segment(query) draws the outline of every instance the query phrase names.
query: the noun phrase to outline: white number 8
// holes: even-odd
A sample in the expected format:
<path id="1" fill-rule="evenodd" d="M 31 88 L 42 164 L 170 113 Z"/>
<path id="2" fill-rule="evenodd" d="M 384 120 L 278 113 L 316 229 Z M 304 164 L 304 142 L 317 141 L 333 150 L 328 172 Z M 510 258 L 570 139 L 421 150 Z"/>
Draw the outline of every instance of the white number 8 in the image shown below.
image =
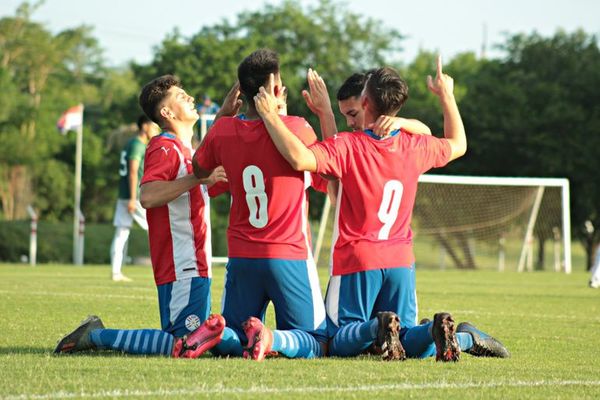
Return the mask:
<path id="1" fill-rule="evenodd" d="M 378 218 L 384 225 L 380 230 L 378 236 L 378 240 L 387 240 L 389 237 L 390 231 L 398 216 L 398 212 L 403 192 L 403 186 L 401 182 L 396 180 L 389 180 L 384 186 L 382 199 L 378 213 Z"/>
<path id="2" fill-rule="evenodd" d="M 268 199 L 265 192 L 264 177 L 262 171 L 257 166 L 249 165 L 243 171 L 242 176 L 244 189 L 246 193 L 246 199 L 249 210 L 249 222 L 253 227 L 262 228 L 267 225 L 268 221 L 267 207 L 268 203 Z"/>

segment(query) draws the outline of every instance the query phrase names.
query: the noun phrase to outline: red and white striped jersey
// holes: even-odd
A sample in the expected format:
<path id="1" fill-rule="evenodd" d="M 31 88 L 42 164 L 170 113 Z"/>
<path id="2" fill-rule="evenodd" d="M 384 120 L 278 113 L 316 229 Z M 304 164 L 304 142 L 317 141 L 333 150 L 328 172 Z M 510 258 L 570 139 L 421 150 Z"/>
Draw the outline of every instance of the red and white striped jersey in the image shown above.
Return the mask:
<path id="1" fill-rule="evenodd" d="M 159 285 L 191 277 L 211 277 L 210 260 L 211 256 L 210 216 L 208 191 L 204 185 L 199 185 L 184 193 L 174 200 L 165 205 L 147 209 L 150 249 L 155 281 Z M 192 173 L 192 149 L 184 144 L 175 136 L 169 133 L 163 133 L 151 139 L 147 147 L 144 165 L 144 175 L 140 184 L 156 181 L 172 181 Z"/>
<path id="2" fill-rule="evenodd" d="M 227 236 L 229 257 L 256 258 L 307 259 L 310 251 L 310 235 L 307 222 L 308 204 L 306 190 L 311 185 L 326 191 L 327 182 L 308 173 L 295 171 L 280 154 L 271 140 L 262 120 L 248 120 L 238 117 L 221 117 L 212 127 L 202 144 L 197 150 L 194 157 L 201 168 L 209 171 L 222 164 L 227 174 L 229 187 L 232 198 Z M 303 118 L 291 116 L 282 116 L 283 123 L 308 146 L 316 141 L 316 136 L 312 128 Z M 317 183 L 312 182 L 316 177 Z"/>
<path id="3" fill-rule="evenodd" d="M 340 179 L 333 239 L 332 275 L 343 275 L 366 270 L 408 266 L 414 263 L 410 223 L 417 190 L 418 177 L 431 168 L 444 166 L 449 160 L 452 151 L 447 140 L 425 135 L 412 135 L 402 131 L 390 138 L 379 140 L 365 132 L 341 133 L 323 142 L 317 143 L 310 147 L 316 157 L 319 173 L 333 176 Z"/>

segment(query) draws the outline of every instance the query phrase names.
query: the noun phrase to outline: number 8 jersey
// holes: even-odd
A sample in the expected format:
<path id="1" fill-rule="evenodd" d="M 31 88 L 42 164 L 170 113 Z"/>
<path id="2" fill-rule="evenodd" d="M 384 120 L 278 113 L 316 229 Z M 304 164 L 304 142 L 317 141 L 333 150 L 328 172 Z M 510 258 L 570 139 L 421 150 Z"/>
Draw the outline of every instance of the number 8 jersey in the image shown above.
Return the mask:
<path id="1" fill-rule="evenodd" d="M 433 167 L 442 167 L 449 161 L 451 149 L 447 140 L 425 135 L 414 135 L 401 131 L 390 138 L 379 140 L 369 132 L 341 133 L 323 142 L 310 146 L 317 160 L 317 171 L 322 174 L 334 176 L 340 179 L 333 238 L 332 275 L 343 275 L 362 271 L 395 267 L 410 267 L 414 262 L 410 223 L 415 200 L 419 175 Z"/>
<path id="2" fill-rule="evenodd" d="M 310 249 L 309 231 L 307 226 L 308 204 L 306 191 L 315 177 L 320 191 L 326 191 L 326 182 L 312 174 L 295 171 L 280 154 L 271 140 L 262 120 L 248 120 L 237 117 L 222 117 L 214 124 L 193 157 L 202 169 L 211 170 L 222 164 L 227 174 L 229 187 L 232 198 L 227 236 L 229 257 L 246 258 L 270 258 L 307 260 Z M 313 130 L 303 118 L 291 116 L 282 116 L 283 123 L 307 145 L 315 143 L 317 139 Z"/>

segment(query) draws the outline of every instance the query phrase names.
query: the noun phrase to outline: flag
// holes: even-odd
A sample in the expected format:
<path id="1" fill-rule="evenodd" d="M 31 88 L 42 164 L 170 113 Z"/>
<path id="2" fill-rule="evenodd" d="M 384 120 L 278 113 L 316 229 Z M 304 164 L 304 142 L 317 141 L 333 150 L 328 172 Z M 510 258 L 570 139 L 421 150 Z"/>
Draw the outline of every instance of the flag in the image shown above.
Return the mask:
<path id="1" fill-rule="evenodd" d="M 69 130 L 74 130 L 82 126 L 83 122 L 83 114 L 84 106 L 81 104 L 70 108 L 62 114 L 57 123 L 57 128 L 64 136 Z"/>

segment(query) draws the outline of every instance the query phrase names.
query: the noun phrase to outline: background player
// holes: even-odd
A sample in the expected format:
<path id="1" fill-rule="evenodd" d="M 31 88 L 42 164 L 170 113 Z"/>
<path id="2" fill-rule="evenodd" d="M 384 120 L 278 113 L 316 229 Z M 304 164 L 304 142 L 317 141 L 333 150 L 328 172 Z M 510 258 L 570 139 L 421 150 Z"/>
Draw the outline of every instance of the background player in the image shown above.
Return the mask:
<path id="1" fill-rule="evenodd" d="M 283 92 L 279 71 L 279 60 L 275 51 L 260 49 L 247 56 L 238 66 L 238 78 L 241 92 L 249 102 L 247 113 L 237 117 L 223 118 L 216 122 L 194 156 L 194 169 L 199 177 L 219 165 L 223 165 L 227 174 L 232 200 L 227 234 L 229 256 L 223 302 L 223 316 L 236 335 L 228 337 L 225 332 L 222 342 L 214 349 L 220 354 L 241 356 L 243 352 L 241 343 L 247 342 L 246 356 L 260 361 L 271 351 L 281 352 L 284 356 L 309 358 L 323 355 L 321 346 L 327 342 L 325 312 L 315 264 L 311 254 L 307 221 L 308 204 L 306 190 L 311 183 L 310 174 L 294 171 L 277 151 L 254 107 L 253 98 L 259 87 L 267 82 L 271 73 L 276 76 L 273 90 L 279 94 Z M 303 143 L 311 144 L 316 141 L 316 134 L 304 119 L 292 116 L 282 116 L 282 121 Z M 273 302 L 278 330 L 270 331 L 262 323 L 269 300 Z M 279 98 L 277 112 L 282 104 Z"/>
<path id="2" fill-rule="evenodd" d="M 118 199 L 116 205 L 113 223 L 115 230 L 110 252 L 111 257 L 112 281 L 131 281 L 128 277 L 122 274 L 122 266 L 125 255 L 125 250 L 133 220 L 143 229 L 147 231 L 148 227 L 145 210 L 139 201 L 139 183 L 143 175 L 143 163 L 146 146 L 150 139 L 159 133 L 159 127 L 145 115 L 141 115 L 137 120 L 138 132 L 136 136 L 128 141 L 120 155 Z"/>
<path id="3" fill-rule="evenodd" d="M 333 268 L 327 294 L 327 313 L 333 338 L 330 347 L 330 355 L 347 356 L 359 354 L 376 341 L 382 347 L 384 359 L 403 359 L 404 353 L 403 344 L 409 357 L 421 357 L 432 355 L 435 341 L 436 359 L 446 361 L 457 360 L 460 353 L 452 317 L 447 313 L 436 314 L 432 323 L 416 326 L 417 306 L 412 236 L 410 221 L 416 193 L 418 176 L 432 167 L 440 167 L 466 152 L 466 136 L 453 94 L 453 80 L 442 72 L 442 61 L 438 59 L 438 73 L 434 82 L 429 76 L 428 87 L 439 97 L 444 113 L 444 139 L 423 135 L 410 135 L 398 130 L 384 141 L 369 131 L 352 134 L 344 133 L 308 148 L 293 136 L 273 111 L 274 98 L 271 92 L 262 87 L 255 98 L 256 106 L 277 148 L 296 170 L 313 171 L 340 178 L 340 185 L 334 239 Z M 392 68 L 380 68 L 371 73 L 361 98 L 361 105 L 365 112 L 365 124 L 373 123 L 381 115 L 395 116 L 406 99 L 407 86 Z M 506 349 L 498 342 L 465 323 L 459 339 L 464 350 L 473 351 L 475 342 L 497 345 L 495 356 L 508 356 Z M 401 320 L 403 328 L 400 335 L 398 331 Z"/>
<path id="4" fill-rule="evenodd" d="M 205 185 L 226 180 L 222 167 L 212 169 L 201 179 L 192 174 L 192 152 L 191 143 L 194 125 L 198 118 L 193 97 L 189 96 L 175 77 L 166 75 L 157 78 L 143 87 L 139 99 L 140 105 L 146 114 L 163 129 L 162 133 L 151 140 L 146 151 L 145 167 L 140 196 L 141 203 L 147 210 L 151 254 L 154 276 L 158 291 L 160 317 L 162 330 L 133 330 L 105 329 L 99 317 L 91 316 L 70 334 L 64 337 L 55 349 L 55 353 L 65 353 L 93 349 L 113 349 L 135 354 L 160 354 L 178 357 L 196 357 L 219 342 L 225 326 L 225 320 L 219 315 L 210 315 L 211 253 L 209 209 L 209 201 Z"/>

